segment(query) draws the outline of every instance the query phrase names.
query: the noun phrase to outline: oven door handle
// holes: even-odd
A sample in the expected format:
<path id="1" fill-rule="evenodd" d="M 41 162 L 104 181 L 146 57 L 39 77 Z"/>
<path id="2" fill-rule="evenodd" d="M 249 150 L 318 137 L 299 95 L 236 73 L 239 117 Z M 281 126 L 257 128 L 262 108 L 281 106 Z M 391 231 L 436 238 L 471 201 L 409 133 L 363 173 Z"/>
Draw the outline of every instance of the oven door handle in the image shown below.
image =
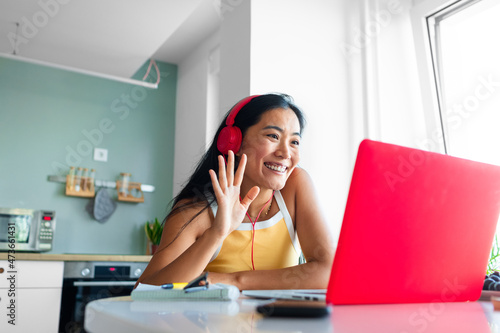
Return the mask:
<path id="1" fill-rule="evenodd" d="M 134 286 L 136 283 L 136 281 L 74 281 L 73 284 L 76 287 L 81 286 L 85 287 L 104 286 Z"/>

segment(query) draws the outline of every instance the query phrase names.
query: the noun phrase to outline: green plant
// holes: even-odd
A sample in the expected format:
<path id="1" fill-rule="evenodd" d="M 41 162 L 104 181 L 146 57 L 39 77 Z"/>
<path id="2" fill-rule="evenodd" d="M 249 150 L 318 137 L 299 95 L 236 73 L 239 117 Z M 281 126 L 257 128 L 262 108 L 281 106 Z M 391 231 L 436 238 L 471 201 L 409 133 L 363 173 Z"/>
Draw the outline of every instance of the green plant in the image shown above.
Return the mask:
<path id="1" fill-rule="evenodd" d="M 496 271 L 499 265 L 498 260 L 499 262 L 500 256 L 500 245 L 498 241 L 497 235 L 495 235 L 495 236 L 490 256 L 488 263 L 487 272 L 488 275 Z"/>
<path id="2" fill-rule="evenodd" d="M 148 220 L 145 224 L 145 231 L 146 235 L 150 242 L 154 245 L 158 245 L 160 244 L 161 236 L 163 231 L 163 227 L 159 222 L 157 218 L 156 217 L 153 223 L 150 223 Z"/>

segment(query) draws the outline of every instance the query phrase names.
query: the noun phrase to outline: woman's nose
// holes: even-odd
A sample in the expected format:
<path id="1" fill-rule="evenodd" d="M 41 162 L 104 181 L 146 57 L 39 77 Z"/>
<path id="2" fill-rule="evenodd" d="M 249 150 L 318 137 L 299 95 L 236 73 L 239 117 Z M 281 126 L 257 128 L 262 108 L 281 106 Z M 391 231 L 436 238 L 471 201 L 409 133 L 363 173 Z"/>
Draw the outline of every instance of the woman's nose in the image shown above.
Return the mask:
<path id="1" fill-rule="evenodd" d="M 278 148 L 278 149 L 276 152 L 277 156 L 278 156 L 284 159 L 288 159 L 291 158 L 291 154 L 290 149 L 286 143 L 282 143 Z"/>

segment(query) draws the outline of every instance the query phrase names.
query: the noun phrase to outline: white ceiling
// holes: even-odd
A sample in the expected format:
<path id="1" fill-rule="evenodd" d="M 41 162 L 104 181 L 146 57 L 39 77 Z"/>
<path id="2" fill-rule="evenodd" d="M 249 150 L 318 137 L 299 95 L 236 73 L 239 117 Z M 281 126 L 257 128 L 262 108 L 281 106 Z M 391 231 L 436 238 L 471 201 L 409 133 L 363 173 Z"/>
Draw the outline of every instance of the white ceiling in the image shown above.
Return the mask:
<path id="1" fill-rule="evenodd" d="M 0 52 L 37 60 L 64 66 L 122 77 L 129 78 L 150 58 L 171 63 L 179 63 L 187 52 L 216 30 L 220 23 L 220 18 L 217 12 L 217 0 L 0 0 Z"/>

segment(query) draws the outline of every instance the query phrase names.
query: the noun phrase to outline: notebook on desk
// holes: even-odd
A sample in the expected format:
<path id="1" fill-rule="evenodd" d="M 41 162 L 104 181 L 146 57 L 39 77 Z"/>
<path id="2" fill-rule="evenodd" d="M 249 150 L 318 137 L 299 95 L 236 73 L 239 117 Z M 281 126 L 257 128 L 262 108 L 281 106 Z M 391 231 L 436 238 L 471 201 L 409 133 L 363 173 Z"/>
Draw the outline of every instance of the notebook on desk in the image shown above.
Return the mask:
<path id="1" fill-rule="evenodd" d="M 480 296 L 500 209 L 500 167 L 439 154 L 364 139 L 360 145 L 353 173 L 343 221 L 326 296 L 327 304 L 372 304 L 469 301 L 477 300 Z M 305 294 L 295 291 L 244 291 L 243 295 L 283 299 L 301 299 Z"/>

